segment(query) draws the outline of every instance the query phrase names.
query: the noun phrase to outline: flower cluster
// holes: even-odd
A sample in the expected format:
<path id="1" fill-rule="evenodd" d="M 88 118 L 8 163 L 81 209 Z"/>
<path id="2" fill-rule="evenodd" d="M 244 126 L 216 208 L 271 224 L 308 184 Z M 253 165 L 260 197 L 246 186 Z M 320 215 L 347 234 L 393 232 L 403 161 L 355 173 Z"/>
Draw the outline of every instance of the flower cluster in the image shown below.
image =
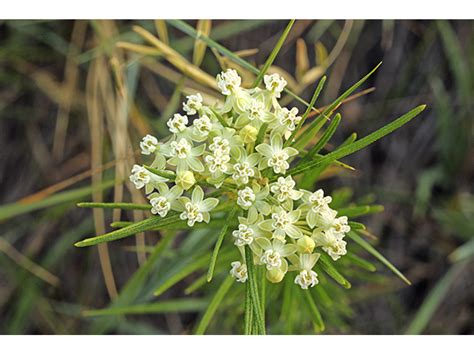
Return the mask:
<path id="1" fill-rule="evenodd" d="M 314 192 L 298 189 L 292 176 L 287 174 L 291 163 L 298 158 L 299 151 L 286 142 L 301 121 L 297 108 L 281 107 L 278 101 L 286 85 L 286 81 L 277 74 L 264 75 L 265 89 L 258 88 L 248 89 L 241 87 L 241 79 L 235 70 L 230 69 L 217 76 L 217 86 L 226 99 L 222 105 L 207 106 L 200 94 L 188 95 L 182 107 L 186 115 L 176 114 L 168 120 L 169 136 L 162 142 L 148 134 L 140 143 L 141 152 L 145 155 L 153 155 L 154 159 L 150 167 L 134 166 L 129 180 L 139 189 L 144 188 L 150 202 L 152 213 L 164 217 L 172 210 L 191 227 L 196 223 L 208 223 L 213 209 L 220 203 L 216 197 L 205 197 L 202 187 L 217 188 L 213 195 L 226 197 L 238 205 L 238 227 L 232 232 L 233 242 L 240 252 L 242 260 L 232 262 L 230 273 L 238 282 L 247 282 L 246 252 L 251 252 L 254 264 L 265 266 L 267 279 L 274 283 L 280 282 L 288 272 L 295 272 L 294 282 L 304 289 L 315 286 L 318 282 L 318 274 L 313 270 L 321 252 L 327 253 L 334 261 L 346 254 L 345 234 L 350 230 L 347 218 L 339 215 L 330 205 L 332 199 L 320 189 Z"/>

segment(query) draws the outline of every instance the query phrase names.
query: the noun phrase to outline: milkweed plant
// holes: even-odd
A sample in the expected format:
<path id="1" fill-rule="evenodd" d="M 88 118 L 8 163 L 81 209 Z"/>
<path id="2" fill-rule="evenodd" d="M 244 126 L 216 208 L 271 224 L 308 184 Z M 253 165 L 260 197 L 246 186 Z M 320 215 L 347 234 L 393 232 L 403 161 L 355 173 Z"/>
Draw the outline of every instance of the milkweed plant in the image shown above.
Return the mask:
<path id="1" fill-rule="evenodd" d="M 343 270 L 353 264 L 371 269 L 369 261 L 347 253 L 352 243 L 369 252 L 406 282 L 406 278 L 361 236 L 366 226 L 352 219 L 372 211 L 366 206 L 342 209 L 334 206 L 330 192 L 306 183 L 304 177 L 313 174 L 317 175 L 330 166 L 351 168 L 339 160 L 363 148 L 399 128 L 424 110 L 424 105 L 419 106 L 385 126 L 359 140 L 354 134 L 332 151 L 324 155 L 320 153 L 330 140 L 341 120 L 341 115 L 335 112 L 344 100 L 364 82 L 377 68 L 368 74 L 322 111 L 315 109 L 314 104 L 324 85 L 325 77 L 321 79 L 310 102 L 302 113 L 295 107 L 285 107 L 281 103 L 282 94 L 289 93 L 286 80 L 278 74 L 259 73 L 259 80 L 250 88 L 243 87 L 241 78 L 235 69 L 228 69 L 217 75 L 216 84 L 223 98 L 207 104 L 199 92 L 188 96 L 182 106 L 184 114 L 176 113 L 167 121 L 168 135 L 164 140 L 148 134 L 140 141 L 140 149 L 148 163 L 142 165 L 134 164 L 129 178 L 136 188 L 144 192 L 149 202 L 145 207 L 154 215 L 143 221 L 134 223 L 112 232 L 78 242 L 77 246 L 88 246 L 119 239 L 144 231 L 162 229 L 177 225 L 190 229 L 212 223 L 213 218 L 225 216 L 210 259 L 206 281 L 212 281 L 220 249 L 224 243 L 232 243 L 236 249 L 235 258 L 227 264 L 227 277 L 211 303 L 208 318 L 215 312 L 215 305 L 224 298 L 226 291 L 235 283 L 245 288 L 245 301 L 243 305 L 245 334 L 265 334 L 267 328 L 262 283 L 280 284 L 284 282 L 304 291 L 304 299 L 321 332 L 324 327 L 318 306 L 309 292 L 324 286 L 320 284 L 321 277 L 329 276 L 345 287 L 350 287 L 350 283 L 342 276 Z M 82 203 L 81 207 L 107 207 L 106 204 Z M 347 256 L 351 262 L 339 265 Z M 326 124 L 325 132 L 319 133 Z"/>

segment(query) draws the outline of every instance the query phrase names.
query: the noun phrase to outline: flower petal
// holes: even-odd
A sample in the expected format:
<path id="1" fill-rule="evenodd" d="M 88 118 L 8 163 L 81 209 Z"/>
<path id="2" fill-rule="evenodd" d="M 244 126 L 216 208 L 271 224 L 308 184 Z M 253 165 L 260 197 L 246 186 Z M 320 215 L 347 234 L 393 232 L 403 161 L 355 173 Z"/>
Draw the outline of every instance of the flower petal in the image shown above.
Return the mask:
<path id="1" fill-rule="evenodd" d="M 200 210 L 203 212 L 208 212 L 215 208 L 218 205 L 219 201 L 217 198 L 206 198 L 200 205 Z"/>
<path id="2" fill-rule="evenodd" d="M 196 186 L 193 191 L 191 199 L 193 203 L 200 203 L 202 202 L 204 197 L 204 193 L 201 187 L 200 186 Z"/>

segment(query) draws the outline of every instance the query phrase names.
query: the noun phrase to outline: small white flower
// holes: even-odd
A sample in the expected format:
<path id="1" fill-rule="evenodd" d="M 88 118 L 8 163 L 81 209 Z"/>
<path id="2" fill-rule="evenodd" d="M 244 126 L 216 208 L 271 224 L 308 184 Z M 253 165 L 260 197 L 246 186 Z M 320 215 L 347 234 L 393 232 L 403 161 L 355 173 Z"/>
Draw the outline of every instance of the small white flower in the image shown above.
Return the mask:
<path id="1" fill-rule="evenodd" d="M 149 196 L 148 197 L 152 206 L 151 211 L 153 214 L 157 214 L 161 216 L 161 217 L 165 217 L 170 210 L 172 206 L 176 199 L 182 195 L 183 191 L 179 186 L 173 186 L 170 190 L 166 184 L 158 184 L 157 187 L 159 193 L 154 193 Z"/>
<path id="2" fill-rule="evenodd" d="M 199 119 L 195 119 L 193 122 L 193 130 L 195 135 L 203 137 L 207 137 L 212 128 L 212 123 L 210 119 L 207 115 L 202 115 Z"/>
<path id="3" fill-rule="evenodd" d="M 311 206 L 311 210 L 316 213 L 320 212 L 320 211 L 328 206 L 328 204 L 332 202 L 332 198 L 329 196 L 324 196 L 324 192 L 321 188 L 315 192 L 309 195 L 308 200 Z"/>
<path id="4" fill-rule="evenodd" d="M 282 258 L 279 252 L 272 249 L 269 249 L 264 252 L 260 259 L 261 262 L 265 264 L 267 269 L 269 270 L 274 269 L 279 269 L 282 265 Z"/>
<path id="5" fill-rule="evenodd" d="M 242 163 L 237 163 L 233 165 L 234 172 L 232 176 L 232 177 L 236 182 L 246 184 L 249 182 L 249 178 L 254 177 L 255 173 L 253 168 L 252 168 L 248 162 L 240 162 Z"/>
<path id="6" fill-rule="evenodd" d="M 205 157 L 205 161 L 208 165 L 209 171 L 212 173 L 224 173 L 228 171 L 229 167 L 230 156 L 219 149 L 216 149 L 213 155 L 208 155 Z"/>
<path id="7" fill-rule="evenodd" d="M 348 224 L 348 218 L 345 216 L 340 216 L 342 217 L 335 218 L 333 223 L 332 228 L 335 232 L 335 233 L 343 235 L 347 233 L 351 230 L 350 226 Z"/>
<path id="8" fill-rule="evenodd" d="M 183 132 L 186 128 L 187 123 L 188 125 L 188 117 L 184 115 L 176 114 L 174 114 L 174 116 L 168 120 L 167 125 L 169 128 L 170 132 L 177 134 L 178 133 Z"/>
<path id="9" fill-rule="evenodd" d="M 274 213 L 271 214 L 271 219 L 263 221 L 259 225 L 260 228 L 267 231 L 273 231 L 273 238 L 282 240 L 283 241 L 285 240 L 285 236 L 287 235 L 291 238 L 296 239 L 302 238 L 303 234 L 300 228 L 294 224 L 298 221 L 301 214 L 301 210 L 296 210 L 288 212 L 281 207 L 277 207 Z"/>
<path id="10" fill-rule="evenodd" d="M 251 121 L 257 120 L 262 118 L 265 114 L 265 105 L 263 101 L 256 99 L 251 99 L 248 105 L 246 110 L 248 113 L 248 119 Z"/>
<path id="11" fill-rule="evenodd" d="M 230 144 L 228 139 L 219 136 L 213 138 L 213 143 L 209 144 L 209 149 L 213 152 L 217 151 L 218 150 L 225 154 L 229 154 L 230 152 Z"/>
<path id="12" fill-rule="evenodd" d="M 318 275 L 315 271 L 311 270 L 301 270 L 300 272 L 295 278 L 294 282 L 299 285 L 302 289 L 307 289 L 310 287 L 314 287 L 317 283 L 318 285 L 319 281 L 317 277 Z"/>
<path id="13" fill-rule="evenodd" d="M 232 233 L 233 237 L 236 238 L 236 239 L 234 243 L 236 246 L 240 246 L 249 245 L 253 242 L 255 234 L 254 229 L 243 223 L 239 224 L 238 230 L 234 230 Z"/>
<path id="14" fill-rule="evenodd" d="M 283 126 L 284 126 L 290 131 L 294 131 L 296 127 L 301 120 L 302 118 L 296 115 L 298 114 L 298 109 L 294 107 L 290 110 L 289 110 L 285 107 L 278 111 L 277 118 L 278 116 L 279 123 Z"/>
<path id="15" fill-rule="evenodd" d="M 134 165 L 132 169 L 130 177 L 130 181 L 134 184 L 137 189 L 141 189 L 151 181 L 151 174 L 148 170 L 143 167 L 138 165 Z"/>
<path id="16" fill-rule="evenodd" d="M 241 83 L 241 79 L 236 70 L 232 69 L 228 69 L 228 70 L 217 75 L 216 79 L 218 87 L 222 94 L 228 96 L 232 94 L 236 90 L 240 88 Z"/>
<path id="17" fill-rule="evenodd" d="M 271 185 L 270 190 L 275 196 L 279 202 L 283 202 L 289 200 L 289 199 L 294 200 L 298 200 L 303 196 L 303 192 L 298 191 L 294 189 L 296 184 L 294 180 L 293 180 L 291 176 L 287 176 L 286 178 L 280 176 L 277 181 Z"/>
<path id="18" fill-rule="evenodd" d="M 287 84 L 286 80 L 280 76 L 281 75 L 274 73 L 276 74 L 266 75 L 264 77 L 264 82 L 267 90 L 273 94 L 276 98 L 280 98 L 282 92 Z"/>
<path id="19" fill-rule="evenodd" d="M 203 98 L 202 98 L 201 94 L 197 93 L 196 95 L 190 95 L 186 97 L 187 101 L 183 104 L 183 110 L 189 115 L 193 115 L 197 113 L 202 107 Z"/>
<path id="20" fill-rule="evenodd" d="M 173 154 L 179 158 L 180 159 L 186 159 L 190 153 L 192 148 L 192 146 L 188 141 L 187 139 L 183 138 L 182 138 L 178 141 L 172 141 L 170 145 L 173 150 Z"/>
<path id="21" fill-rule="evenodd" d="M 235 278 L 237 282 L 245 283 L 246 282 L 248 277 L 247 272 L 247 268 L 246 264 L 242 264 L 238 261 L 236 261 L 231 263 L 231 266 L 230 275 Z"/>
<path id="22" fill-rule="evenodd" d="M 249 187 L 245 187 L 244 189 L 238 191 L 238 195 L 237 204 L 243 208 L 246 209 L 250 208 L 255 201 L 256 197 L 256 196 L 253 190 Z"/>
<path id="23" fill-rule="evenodd" d="M 145 155 L 149 155 L 155 152 L 159 143 L 157 138 L 151 135 L 148 134 L 144 137 L 143 137 L 141 142 L 140 143 L 141 153 Z"/>
<path id="24" fill-rule="evenodd" d="M 346 247 L 346 242 L 342 239 L 343 235 L 337 233 L 332 229 L 323 231 L 319 231 L 315 230 L 313 233 L 313 238 L 315 241 L 317 246 L 321 246 L 324 251 L 335 261 L 339 259 L 343 255 L 347 254 Z"/>
<path id="25" fill-rule="evenodd" d="M 208 223 L 210 219 L 210 215 L 209 213 L 212 209 L 216 207 L 219 202 L 219 200 L 215 198 L 210 198 L 204 199 L 204 192 L 200 186 L 196 186 L 192 193 L 191 200 L 187 197 L 183 197 L 179 198 L 179 204 L 176 209 L 183 212 L 180 215 L 180 219 L 187 220 L 188 226 L 192 227 L 197 222 L 199 223 L 204 221 L 204 222 Z"/>
<path id="26" fill-rule="evenodd" d="M 288 160 L 289 158 L 298 154 L 298 152 L 295 148 L 291 147 L 283 148 L 283 143 L 281 135 L 277 134 L 273 134 L 270 139 L 270 145 L 266 143 L 262 143 L 255 148 L 258 152 L 262 154 L 264 158 L 260 162 L 259 169 L 263 169 L 267 167 L 272 167 L 274 172 L 278 174 L 285 174 L 287 169 L 289 168 L 289 164 Z"/>

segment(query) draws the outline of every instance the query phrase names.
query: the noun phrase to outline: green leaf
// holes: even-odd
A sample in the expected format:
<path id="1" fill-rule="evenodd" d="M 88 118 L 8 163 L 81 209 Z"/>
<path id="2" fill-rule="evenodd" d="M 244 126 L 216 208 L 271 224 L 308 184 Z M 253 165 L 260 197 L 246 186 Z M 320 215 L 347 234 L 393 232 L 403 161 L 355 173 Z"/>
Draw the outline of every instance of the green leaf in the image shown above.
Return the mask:
<path id="1" fill-rule="evenodd" d="M 250 288 L 246 285 L 245 295 L 244 312 L 244 335 L 248 335 L 252 334 L 252 324 L 253 310 L 251 300 Z"/>
<path id="2" fill-rule="evenodd" d="M 326 155 L 319 159 L 306 163 L 304 163 L 293 168 L 288 171 L 288 175 L 295 175 L 300 174 L 319 165 L 327 164 L 351 154 L 362 149 L 394 131 L 407 123 L 423 111 L 426 107 L 426 105 L 420 105 L 397 119 L 376 131 L 358 140 L 351 144 L 342 147 Z"/>
<path id="3" fill-rule="evenodd" d="M 350 252 L 348 252 L 344 257 L 347 261 L 366 270 L 371 272 L 375 272 L 376 270 L 376 266 L 369 262 Z"/>
<path id="4" fill-rule="evenodd" d="M 306 128 L 303 134 L 296 139 L 296 147 L 304 147 L 315 133 L 315 128 L 320 121 L 327 118 L 339 105 L 344 100 L 350 95 L 366 81 L 378 68 L 382 63 L 381 61 L 379 64 L 366 75 L 347 90 L 332 103 L 321 113 L 316 117 L 309 127 Z"/>
<path id="5" fill-rule="evenodd" d="M 253 253 L 247 245 L 245 248 L 245 256 L 247 269 L 248 279 L 246 285 L 249 289 L 252 307 L 253 307 L 253 322 L 257 330 L 257 334 L 265 335 L 265 326 L 262 314 L 262 309 L 260 303 L 260 298 L 258 292 L 258 287 L 256 279 L 256 272 L 255 267 L 253 261 Z"/>
<path id="6" fill-rule="evenodd" d="M 376 258 L 383 264 L 389 268 L 392 272 L 409 285 L 411 285 L 411 282 L 392 264 L 380 253 L 371 245 L 357 234 L 353 231 L 350 231 L 347 235 L 358 244 Z"/>
<path id="7" fill-rule="evenodd" d="M 345 277 L 340 274 L 338 270 L 332 265 L 332 262 L 327 255 L 323 254 L 322 253 L 318 261 L 317 266 L 319 266 L 332 278 L 339 284 L 345 288 L 347 289 L 351 288 L 351 284 L 350 283 Z"/>
<path id="8" fill-rule="evenodd" d="M 319 140 L 309 151 L 302 159 L 302 161 L 306 161 L 313 158 L 315 154 L 319 153 L 319 152 L 328 142 L 331 139 L 340 123 L 341 119 L 341 115 L 338 113 L 332 120 L 327 128 L 324 133 Z"/>
<path id="9" fill-rule="evenodd" d="M 338 215 L 342 216 L 346 216 L 350 218 L 358 217 L 363 215 L 379 213 L 384 211 L 384 206 L 382 205 L 364 205 L 362 206 L 355 206 L 344 208 L 339 209 L 338 211 Z"/>
<path id="10" fill-rule="evenodd" d="M 41 200 L 35 202 L 27 203 L 18 202 L 4 205 L 0 207 L 0 221 L 37 210 L 50 207 L 64 203 L 69 203 L 80 199 L 90 195 L 96 191 L 106 190 L 115 185 L 115 181 L 110 180 L 103 183 L 94 188 L 90 186 L 71 190 L 55 194 Z"/>
<path id="11" fill-rule="evenodd" d="M 84 208 L 99 208 L 112 209 L 135 210 L 150 210 L 151 206 L 151 205 L 146 204 L 124 203 L 110 203 L 90 202 L 79 202 L 81 203 L 77 203 L 77 207 Z"/>
<path id="12" fill-rule="evenodd" d="M 255 67 L 251 64 L 223 46 L 217 42 L 208 37 L 198 33 L 193 27 L 189 25 L 185 22 L 181 20 L 166 20 L 169 24 L 185 33 L 194 38 L 198 38 L 207 44 L 211 48 L 218 50 L 221 54 L 227 57 L 239 65 L 253 73 L 258 75 L 260 71 Z M 283 91 L 306 106 L 309 106 L 309 103 L 304 100 L 300 97 L 288 89 L 286 87 Z"/>
<path id="13" fill-rule="evenodd" d="M 326 76 L 323 76 L 320 80 L 312 97 L 309 105 L 305 111 L 300 121 L 295 129 L 292 133 L 287 141 L 285 141 L 285 146 L 290 145 L 293 141 L 294 137 L 299 130 L 300 130 L 314 106 L 316 101 L 320 94 L 324 86 L 325 82 L 327 78 Z M 297 146 L 294 147 L 297 148 Z"/>
<path id="14" fill-rule="evenodd" d="M 357 222 L 353 221 L 349 221 L 348 223 L 351 228 L 351 229 L 356 230 L 365 230 L 366 228 L 364 224 Z"/>
<path id="15" fill-rule="evenodd" d="M 84 311 L 83 315 L 87 317 L 100 316 L 113 316 L 131 314 L 146 314 L 188 312 L 201 311 L 199 310 L 205 309 L 207 303 L 206 300 L 188 298 L 190 299 L 182 299 L 158 302 L 146 304 L 142 304 L 127 306 Z"/>
<path id="16" fill-rule="evenodd" d="M 207 280 L 209 283 L 212 279 L 217 259 L 220 248 L 226 235 L 230 225 L 234 220 L 236 214 L 238 210 L 237 203 L 229 213 L 224 225 L 221 230 L 216 242 L 211 258 L 207 275 Z"/>
<path id="17" fill-rule="evenodd" d="M 310 290 L 302 290 L 303 295 L 311 315 L 313 323 L 317 331 L 321 332 L 325 330 L 325 325 L 322 318 L 318 308 L 317 307 L 311 294 Z"/>
<path id="18" fill-rule="evenodd" d="M 253 87 L 258 87 L 267 71 L 273 63 L 282 47 L 295 21 L 296 20 L 290 20 L 275 46 L 267 59 L 264 65 L 258 74 L 253 84 Z"/>
<path id="19" fill-rule="evenodd" d="M 456 262 L 469 258 L 474 257 L 474 239 L 472 239 L 456 249 L 449 257 L 451 261 Z"/>
<path id="20" fill-rule="evenodd" d="M 421 334 L 428 324 L 441 303 L 450 290 L 451 286 L 461 272 L 469 262 L 469 260 L 464 260 L 464 261 L 454 264 L 437 284 L 429 294 L 421 306 L 405 333 L 414 335 Z"/>
<path id="21" fill-rule="evenodd" d="M 197 327 L 196 332 L 197 335 L 203 335 L 207 328 L 217 309 L 235 281 L 231 276 L 227 276 L 224 281 L 219 288 L 212 299 L 206 311 L 200 321 Z"/>

